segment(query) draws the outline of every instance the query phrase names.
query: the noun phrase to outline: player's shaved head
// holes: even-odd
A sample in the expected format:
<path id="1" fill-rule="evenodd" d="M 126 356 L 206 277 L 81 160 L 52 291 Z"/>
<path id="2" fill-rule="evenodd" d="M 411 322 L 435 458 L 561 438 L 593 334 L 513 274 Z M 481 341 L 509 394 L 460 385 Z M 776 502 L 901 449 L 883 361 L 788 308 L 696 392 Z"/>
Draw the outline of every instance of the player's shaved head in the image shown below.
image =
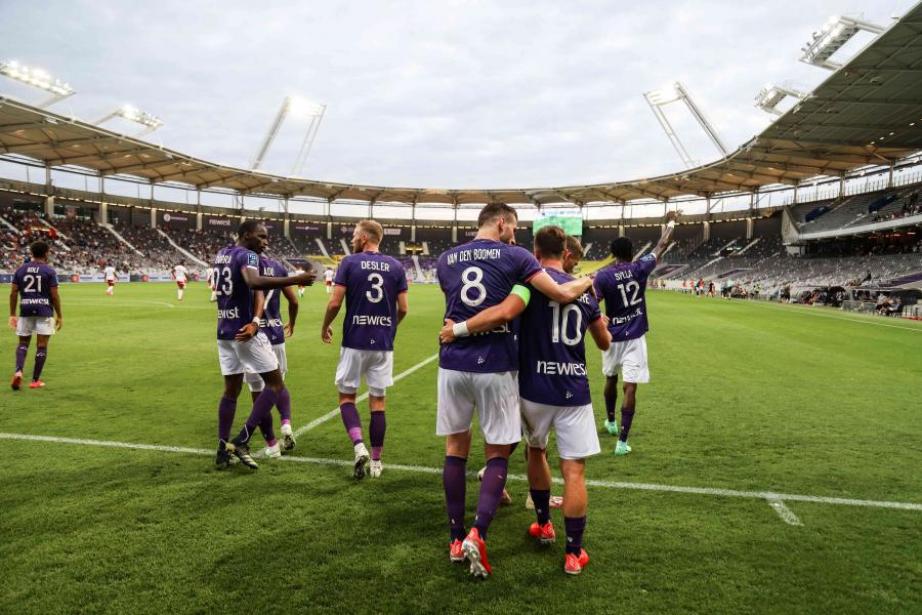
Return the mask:
<path id="1" fill-rule="evenodd" d="M 611 242 L 610 248 L 612 256 L 623 262 L 631 261 L 633 256 L 633 246 L 631 240 L 626 237 L 618 237 Z"/>
<path id="2" fill-rule="evenodd" d="M 237 233 L 240 239 L 246 235 L 255 233 L 257 231 L 258 227 L 263 226 L 262 221 L 254 219 L 250 219 L 243 222 L 239 225 Z"/>
<path id="3" fill-rule="evenodd" d="M 46 258 L 49 251 L 49 245 L 43 241 L 36 241 L 30 244 L 30 252 L 33 257 L 42 259 Z"/>
<path id="4" fill-rule="evenodd" d="M 355 225 L 360 232 L 365 233 L 370 241 L 376 244 L 380 244 L 383 238 L 384 233 L 382 225 L 378 222 L 372 219 L 362 219 Z"/>
<path id="5" fill-rule="evenodd" d="M 563 255 L 566 243 L 566 235 L 561 227 L 550 225 L 541 228 L 535 235 L 534 240 L 534 249 L 538 258 L 553 259 L 560 259 Z"/>
<path id="6" fill-rule="evenodd" d="M 478 227 L 482 227 L 493 222 L 498 218 L 502 218 L 508 223 L 518 222 L 518 217 L 516 211 L 510 205 L 503 203 L 492 203 L 485 206 L 480 212 L 478 218 Z"/>

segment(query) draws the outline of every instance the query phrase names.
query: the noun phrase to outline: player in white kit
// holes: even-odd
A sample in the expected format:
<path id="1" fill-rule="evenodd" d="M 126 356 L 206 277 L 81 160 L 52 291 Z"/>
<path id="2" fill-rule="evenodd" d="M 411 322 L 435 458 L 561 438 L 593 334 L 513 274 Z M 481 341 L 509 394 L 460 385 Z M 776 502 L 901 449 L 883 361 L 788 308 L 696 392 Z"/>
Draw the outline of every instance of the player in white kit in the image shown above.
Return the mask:
<path id="1" fill-rule="evenodd" d="M 117 281 L 116 268 L 112 264 L 110 260 L 104 269 L 104 278 L 107 285 L 106 292 L 107 296 L 113 296 L 115 285 Z"/>
<path id="2" fill-rule="evenodd" d="M 334 276 L 335 274 L 332 268 L 327 267 L 324 272 L 324 277 L 326 293 L 331 295 L 332 291 L 334 282 Z"/>
<path id="3" fill-rule="evenodd" d="M 187 282 L 188 274 L 188 270 L 184 265 L 184 261 L 182 261 L 173 268 L 172 276 L 177 285 L 177 297 L 178 301 L 183 301 L 184 290 Z"/>

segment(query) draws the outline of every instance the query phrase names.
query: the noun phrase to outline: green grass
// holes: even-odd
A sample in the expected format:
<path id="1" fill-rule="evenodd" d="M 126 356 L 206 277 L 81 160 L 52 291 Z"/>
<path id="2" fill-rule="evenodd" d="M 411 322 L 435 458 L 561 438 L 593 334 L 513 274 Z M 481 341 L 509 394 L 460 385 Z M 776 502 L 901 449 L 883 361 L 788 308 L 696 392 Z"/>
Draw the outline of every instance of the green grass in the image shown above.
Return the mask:
<path id="1" fill-rule="evenodd" d="M 479 583 L 446 559 L 447 533 L 439 474 L 388 470 L 380 480 L 354 483 L 347 467 L 305 463 L 264 462 L 258 472 L 212 470 L 209 456 L 0 439 L 0 612 L 32 613 L 291 612 L 724 612 L 922 612 L 922 512 L 788 502 L 804 526 L 787 526 L 763 500 L 594 487 L 590 491 L 590 522 L 585 541 L 593 561 L 580 578 L 562 574 L 562 544 L 539 550 L 524 535 L 534 515 L 523 508 L 525 483 L 510 482 L 515 504 L 497 514 L 489 543 L 495 577 Z M 922 428 L 918 413 L 922 363 L 920 323 L 861 317 L 830 311 L 652 293 L 649 344 L 653 382 L 640 388 L 630 457 L 611 456 L 612 438 L 603 436 L 604 453 L 587 463 L 591 479 L 913 502 L 919 502 Z M 121 285 L 110 299 L 99 285 L 62 286 L 66 328 L 52 340 L 43 391 L 0 391 L 0 431 L 213 449 L 221 386 L 214 339 L 214 311 L 203 285 L 193 285 L 180 305 L 171 285 Z M 337 404 L 333 378 L 339 348 L 319 342 L 319 325 L 326 296 L 320 288 L 309 288 L 288 353 L 295 428 L 330 411 Z M 389 390 L 389 420 L 385 462 L 439 468 L 443 443 L 434 435 L 436 363 L 430 363 Z M 396 341 L 395 374 L 436 353 L 442 302 L 436 287 L 412 287 L 411 312 Z M 300 437 L 297 455 L 348 460 L 352 451 L 337 417 Z M 589 353 L 597 415 L 602 416 L 598 352 Z M 10 334 L 1 352 L 11 366 L 15 338 Z M 471 481 L 467 498 L 472 515 L 477 486 Z M 521 456 L 514 456 L 512 472 L 525 473 Z M 478 468 L 483 454 L 475 448 L 469 468 Z M 248 409 L 241 397 L 238 426 Z"/>

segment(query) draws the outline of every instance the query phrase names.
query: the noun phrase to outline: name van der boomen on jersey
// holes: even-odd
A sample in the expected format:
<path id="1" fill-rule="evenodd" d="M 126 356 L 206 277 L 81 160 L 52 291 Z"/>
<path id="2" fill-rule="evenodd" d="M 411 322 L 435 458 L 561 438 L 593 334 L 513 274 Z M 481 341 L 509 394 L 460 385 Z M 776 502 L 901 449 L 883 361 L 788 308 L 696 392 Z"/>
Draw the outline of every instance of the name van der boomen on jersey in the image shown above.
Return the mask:
<path id="1" fill-rule="evenodd" d="M 449 266 L 458 262 L 467 262 L 475 260 L 493 260 L 501 258 L 501 250 L 497 248 L 477 248 L 473 249 L 462 250 L 457 252 L 448 254 L 446 261 Z"/>

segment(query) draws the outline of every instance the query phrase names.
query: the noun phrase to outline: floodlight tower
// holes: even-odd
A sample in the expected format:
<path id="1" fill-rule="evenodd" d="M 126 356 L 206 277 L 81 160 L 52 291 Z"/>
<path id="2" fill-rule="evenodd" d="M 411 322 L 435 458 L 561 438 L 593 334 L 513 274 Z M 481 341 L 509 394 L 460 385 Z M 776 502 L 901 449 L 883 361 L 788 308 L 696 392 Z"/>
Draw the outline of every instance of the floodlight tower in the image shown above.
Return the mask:
<path id="1" fill-rule="evenodd" d="M 807 94 L 793 88 L 768 84 L 761 89 L 755 100 L 755 106 L 767 112 L 780 116 L 783 112 L 776 107 L 786 98 L 791 97 L 800 100 L 804 100 L 807 96 Z"/>
<path id="2" fill-rule="evenodd" d="M 114 111 L 99 119 L 94 124 L 99 125 L 115 117 L 119 117 L 138 124 L 146 128 L 134 136 L 139 137 L 149 134 L 162 126 L 164 122 L 160 119 L 129 104 L 125 104 Z"/>
<path id="3" fill-rule="evenodd" d="M 50 98 L 36 105 L 40 108 L 45 108 L 76 93 L 70 85 L 52 76 L 42 69 L 23 65 L 14 60 L 11 61 L 0 61 L 0 74 L 9 78 L 53 94 Z"/>
<path id="4" fill-rule="evenodd" d="M 310 119 L 305 135 L 291 172 L 292 176 L 300 174 L 306 162 L 317 134 L 326 109 L 326 105 L 318 104 L 297 96 L 286 96 L 266 136 L 251 165 L 251 170 L 257 170 L 261 165 L 271 145 L 279 132 L 284 121 L 289 115 L 305 117 Z"/>
<path id="5" fill-rule="evenodd" d="M 676 102 L 683 102 L 689 111 L 705 132 L 712 142 L 725 156 L 729 154 L 729 150 L 721 140 L 716 130 L 706 118 L 701 110 L 693 100 L 684 86 L 679 81 L 661 89 L 645 92 L 644 97 L 667 136 L 681 158 L 686 167 L 693 167 L 695 163 L 682 143 L 662 109 L 666 105 Z"/>
<path id="6" fill-rule="evenodd" d="M 860 31 L 865 31 L 878 36 L 885 31 L 884 27 L 860 19 L 842 16 L 832 16 L 819 31 L 813 33 L 811 38 L 802 49 L 803 53 L 800 61 L 831 70 L 838 70 L 843 64 L 830 61 L 830 57 L 840 49 Z"/>

